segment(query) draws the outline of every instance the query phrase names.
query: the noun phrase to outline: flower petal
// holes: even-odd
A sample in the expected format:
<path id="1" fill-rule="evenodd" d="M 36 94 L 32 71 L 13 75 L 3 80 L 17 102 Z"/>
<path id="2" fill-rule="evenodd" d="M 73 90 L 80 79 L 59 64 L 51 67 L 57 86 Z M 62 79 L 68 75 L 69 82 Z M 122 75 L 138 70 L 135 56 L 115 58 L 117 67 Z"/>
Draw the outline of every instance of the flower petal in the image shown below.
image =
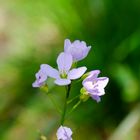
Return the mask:
<path id="1" fill-rule="evenodd" d="M 89 76 L 84 80 L 88 79 L 92 79 L 97 78 L 100 72 L 100 70 L 92 70 L 94 71 L 90 71 L 89 74 Z"/>
<path id="2" fill-rule="evenodd" d="M 57 134 L 57 139 L 60 140 L 72 140 L 71 136 L 72 134 L 72 132 L 70 128 L 62 126 L 61 125 L 57 131 L 56 136 Z"/>
<path id="3" fill-rule="evenodd" d="M 97 95 L 100 96 L 104 95 L 105 93 L 105 89 L 103 88 L 99 88 L 97 89 L 98 91 Z"/>
<path id="4" fill-rule="evenodd" d="M 89 91 L 93 89 L 94 87 L 94 86 L 92 81 L 83 81 L 82 83 L 83 85 L 86 89 L 87 90 Z"/>
<path id="5" fill-rule="evenodd" d="M 41 69 L 44 69 L 47 73 L 47 74 L 49 77 L 58 79 L 59 78 L 59 74 L 58 70 L 57 70 L 53 68 L 47 64 L 42 64 L 41 67 Z"/>
<path id="6" fill-rule="evenodd" d="M 45 82 L 41 83 L 40 83 L 36 80 L 32 85 L 32 87 L 39 87 L 45 84 L 43 83 Z"/>
<path id="7" fill-rule="evenodd" d="M 94 95 L 90 94 L 91 97 L 98 102 L 100 102 L 101 101 L 100 96 L 96 95 Z"/>
<path id="8" fill-rule="evenodd" d="M 40 70 L 35 74 L 36 80 L 32 85 L 34 87 L 39 87 L 43 85 L 47 79 L 48 74 L 47 76 L 47 70 L 44 68 L 40 68 Z"/>
<path id="9" fill-rule="evenodd" d="M 101 77 L 97 79 L 97 83 L 96 82 L 95 86 L 98 85 L 99 88 L 105 88 L 109 80 L 109 78 L 105 77 Z"/>
<path id="10" fill-rule="evenodd" d="M 83 50 L 83 58 L 81 59 L 84 59 L 88 54 L 91 48 L 91 46 L 88 46 L 85 50 L 84 52 Z"/>
<path id="11" fill-rule="evenodd" d="M 72 80 L 80 78 L 85 72 L 87 69 L 86 67 L 79 67 L 81 68 L 76 68 L 69 71 L 68 75 L 68 79 L 72 79 Z"/>
<path id="12" fill-rule="evenodd" d="M 76 46 L 80 47 L 81 43 L 80 40 L 76 40 L 72 43 L 75 47 Z"/>
<path id="13" fill-rule="evenodd" d="M 69 39 L 65 39 L 64 44 L 64 52 L 68 52 L 67 51 L 69 47 L 70 45 L 71 47 L 71 43 Z"/>
<path id="14" fill-rule="evenodd" d="M 41 83 L 47 80 L 47 73 L 45 69 L 41 69 L 35 74 L 36 80 L 40 83 Z"/>
<path id="15" fill-rule="evenodd" d="M 64 51 L 72 55 L 73 61 L 78 61 L 84 59 L 88 54 L 91 48 L 91 46 L 89 46 L 87 47 L 86 43 L 84 41 L 76 40 L 75 41 L 71 43 L 70 40 L 66 39 L 65 42 Z"/>
<path id="16" fill-rule="evenodd" d="M 56 84 L 61 86 L 68 85 L 71 83 L 71 80 L 67 79 L 56 79 L 55 81 L 55 85 Z"/>
<path id="17" fill-rule="evenodd" d="M 62 72 L 66 72 L 67 73 L 70 69 L 72 65 L 72 56 L 70 54 L 62 52 L 63 53 L 60 53 L 57 59 L 57 63 L 59 71 Z"/>

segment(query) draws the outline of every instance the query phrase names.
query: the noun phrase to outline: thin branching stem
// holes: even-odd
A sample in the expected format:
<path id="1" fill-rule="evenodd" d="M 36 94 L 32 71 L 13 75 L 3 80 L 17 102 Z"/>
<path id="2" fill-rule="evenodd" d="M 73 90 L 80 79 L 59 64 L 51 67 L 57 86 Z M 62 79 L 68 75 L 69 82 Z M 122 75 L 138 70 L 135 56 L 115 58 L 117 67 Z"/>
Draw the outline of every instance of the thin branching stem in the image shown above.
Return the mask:
<path id="1" fill-rule="evenodd" d="M 71 86 L 71 84 L 67 86 L 66 89 L 66 95 L 65 99 L 64 106 L 61 119 L 61 122 L 60 122 L 62 126 L 64 123 L 66 114 L 67 106 L 67 102 L 69 97 Z"/>

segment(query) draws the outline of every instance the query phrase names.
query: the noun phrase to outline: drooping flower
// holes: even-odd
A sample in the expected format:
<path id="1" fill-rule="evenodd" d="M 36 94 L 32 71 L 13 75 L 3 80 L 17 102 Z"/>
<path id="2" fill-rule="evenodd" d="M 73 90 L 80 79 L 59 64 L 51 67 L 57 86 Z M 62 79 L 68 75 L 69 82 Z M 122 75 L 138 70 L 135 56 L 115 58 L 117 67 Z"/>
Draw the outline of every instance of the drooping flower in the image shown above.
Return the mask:
<path id="1" fill-rule="evenodd" d="M 71 138 L 72 134 L 72 132 L 70 128 L 64 126 L 60 126 L 58 130 L 57 131 L 56 136 L 57 134 L 57 139 L 60 140 L 72 140 L 72 136 Z"/>
<path id="2" fill-rule="evenodd" d="M 64 43 L 64 52 L 68 53 L 72 55 L 73 59 L 74 62 L 84 59 L 88 54 L 91 48 L 91 46 L 89 46 L 87 47 L 86 43 L 83 41 L 75 40 L 72 44 L 69 39 L 66 39 Z"/>
<path id="3" fill-rule="evenodd" d="M 71 54 L 66 53 L 62 52 L 63 53 L 60 53 L 57 59 L 58 70 L 53 68 L 52 67 L 46 64 L 48 66 L 49 66 L 49 68 L 47 72 L 48 76 L 54 78 L 55 78 L 55 84 L 62 86 L 63 85 L 69 85 L 71 82 L 71 80 L 77 79 L 81 77 L 85 72 L 87 69 L 86 67 L 82 67 L 71 69 L 72 64 L 73 60 L 72 62 L 72 58 Z"/>
<path id="4" fill-rule="evenodd" d="M 34 83 L 31 85 L 34 87 L 39 87 L 45 84 L 45 82 L 47 79 L 47 66 L 43 64 L 40 66 L 40 70 L 35 74 L 36 79 Z"/>
<path id="5" fill-rule="evenodd" d="M 88 77 L 83 80 L 82 85 L 83 83 L 83 87 L 84 89 L 82 90 L 85 90 L 85 95 L 89 95 L 90 96 L 95 100 L 98 102 L 100 102 L 101 98 L 100 100 L 100 96 L 101 96 L 105 94 L 105 90 L 104 89 L 106 86 L 109 80 L 109 78 L 105 77 L 99 77 L 98 79 L 98 76 L 100 72 L 99 70 L 95 70 L 90 72 Z"/>

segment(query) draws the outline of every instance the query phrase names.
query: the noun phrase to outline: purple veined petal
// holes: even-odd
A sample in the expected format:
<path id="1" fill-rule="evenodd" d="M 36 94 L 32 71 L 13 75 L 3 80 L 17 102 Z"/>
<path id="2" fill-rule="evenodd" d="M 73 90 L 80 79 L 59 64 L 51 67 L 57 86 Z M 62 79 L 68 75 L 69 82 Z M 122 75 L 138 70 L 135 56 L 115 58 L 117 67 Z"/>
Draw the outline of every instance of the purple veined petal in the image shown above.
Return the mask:
<path id="1" fill-rule="evenodd" d="M 42 64 L 41 67 L 41 69 L 44 69 L 49 77 L 57 79 L 58 78 L 60 78 L 59 73 L 60 72 L 47 64 Z"/>
<path id="2" fill-rule="evenodd" d="M 87 91 L 93 95 L 96 95 L 101 96 L 105 94 L 105 92 L 104 88 L 96 87 L 98 88 L 92 88 L 94 89 L 88 88 Z"/>
<path id="3" fill-rule="evenodd" d="M 81 44 L 86 47 L 86 42 L 85 41 L 81 41 Z"/>
<path id="4" fill-rule="evenodd" d="M 104 88 L 101 87 L 97 85 L 92 83 L 92 81 L 85 81 L 83 84 L 83 85 L 88 92 L 91 93 L 93 94 L 91 95 L 96 95 L 101 96 L 105 94 L 105 92 Z"/>
<path id="5" fill-rule="evenodd" d="M 108 82 L 109 82 L 109 78 L 105 77 L 99 77 L 101 78 L 97 78 L 97 81 L 95 85 L 98 85 L 99 88 L 105 88 Z"/>
<path id="6" fill-rule="evenodd" d="M 64 52 L 67 52 L 68 48 L 71 46 L 71 43 L 69 39 L 65 39 L 64 44 Z"/>
<path id="7" fill-rule="evenodd" d="M 46 71 L 45 71 L 41 69 L 35 74 L 36 80 L 39 82 L 37 83 L 41 83 L 47 80 L 47 75 Z"/>
<path id="8" fill-rule="evenodd" d="M 91 46 L 87 47 L 86 42 L 82 41 L 80 42 L 79 40 L 75 40 L 77 41 L 74 41 L 72 45 L 74 46 L 75 50 L 77 50 L 78 51 L 79 49 L 79 52 L 75 52 L 75 56 L 75 59 L 78 61 L 84 59 L 88 54 L 91 48 Z M 80 54 L 78 55 L 76 55 L 76 54 Z"/>
<path id="9" fill-rule="evenodd" d="M 89 73 L 93 76 L 93 74 L 96 79 L 100 73 L 100 70 L 94 70 Z"/>
<path id="10" fill-rule="evenodd" d="M 61 86 L 68 85 L 71 83 L 71 80 L 67 79 L 57 79 L 53 82 L 56 82 L 54 83 Z"/>
<path id="11" fill-rule="evenodd" d="M 91 81 L 84 81 L 82 82 L 83 86 L 87 89 L 86 90 L 90 92 L 90 90 L 93 90 L 94 88 L 93 82 Z"/>
<path id="12" fill-rule="evenodd" d="M 105 94 L 105 90 L 104 89 L 107 84 L 109 80 L 109 78 L 105 77 L 99 77 L 101 78 L 97 78 L 96 83 L 94 84 L 89 83 L 93 81 L 85 81 L 83 85 L 84 85 L 84 86 L 87 90 L 89 92 L 95 95 L 101 96 Z"/>
<path id="13" fill-rule="evenodd" d="M 36 87 L 36 88 L 41 86 L 44 85 L 44 81 L 43 83 L 38 83 L 37 79 L 32 85 L 32 87 Z"/>
<path id="14" fill-rule="evenodd" d="M 70 69 L 72 65 L 72 58 L 71 54 L 66 53 L 62 52 L 63 53 L 60 53 L 57 59 L 57 63 L 59 71 L 62 72 L 66 72 L 67 73 Z"/>
<path id="15" fill-rule="evenodd" d="M 91 48 L 91 46 L 89 46 L 84 49 L 86 50 L 82 52 L 84 52 L 83 55 L 83 59 L 87 56 Z"/>
<path id="16" fill-rule="evenodd" d="M 72 46 L 77 46 L 81 45 L 79 40 L 75 40 L 72 44 L 74 45 Z"/>
<path id="17" fill-rule="evenodd" d="M 40 68 L 40 69 L 35 75 L 36 79 L 34 83 L 31 85 L 34 87 L 38 87 L 42 86 L 47 79 L 47 74 L 46 69 L 42 68 Z"/>
<path id="18" fill-rule="evenodd" d="M 80 78 L 85 72 L 87 69 L 86 67 L 78 67 L 80 68 L 76 68 L 69 71 L 68 75 L 68 79 L 72 79 L 72 80 Z"/>
<path id="19" fill-rule="evenodd" d="M 89 71 L 89 76 L 84 80 L 89 80 L 97 78 L 100 73 L 100 70 L 94 70 L 90 72 Z"/>
<path id="20" fill-rule="evenodd" d="M 73 58 L 73 61 L 77 61 L 81 60 L 81 59 L 83 56 L 83 52 L 81 48 L 82 47 L 77 46 L 79 45 L 75 46 L 73 44 L 68 48 L 67 52 L 71 54 Z"/>
<path id="21" fill-rule="evenodd" d="M 62 126 L 61 125 L 57 131 L 56 136 L 57 134 L 57 139 L 60 140 L 72 140 L 72 136 L 71 138 L 72 134 L 72 132 L 70 128 Z"/>
<path id="22" fill-rule="evenodd" d="M 65 52 L 66 52 L 72 55 L 73 61 L 75 61 L 76 62 L 81 60 L 85 58 L 89 52 L 91 48 L 91 46 L 89 46 L 87 47 L 86 43 L 84 41 L 76 40 L 75 41 L 71 43 L 70 40 L 66 40 L 65 43 L 66 45 L 64 47 Z"/>
<path id="23" fill-rule="evenodd" d="M 40 87 L 47 79 L 47 73 L 45 69 L 41 68 L 40 69 L 35 75 L 36 79 L 36 80 L 33 84 L 32 86 L 35 87 Z"/>
<path id="24" fill-rule="evenodd" d="M 96 95 L 94 95 L 90 94 L 90 95 L 92 98 L 93 99 L 97 101 L 98 102 L 102 101 L 101 100 L 100 96 Z"/>
<path id="25" fill-rule="evenodd" d="M 41 64 L 40 66 L 41 70 L 42 70 L 46 71 L 48 66 L 48 64 Z"/>
<path id="26" fill-rule="evenodd" d="M 82 84 L 86 89 L 90 88 L 88 89 L 92 89 L 95 87 L 93 85 L 95 80 L 96 83 L 98 75 L 100 72 L 100 70 L 94 70 L 90 72 L 89 71 L 89 76 L 84 79 L 82 83 Z"/>

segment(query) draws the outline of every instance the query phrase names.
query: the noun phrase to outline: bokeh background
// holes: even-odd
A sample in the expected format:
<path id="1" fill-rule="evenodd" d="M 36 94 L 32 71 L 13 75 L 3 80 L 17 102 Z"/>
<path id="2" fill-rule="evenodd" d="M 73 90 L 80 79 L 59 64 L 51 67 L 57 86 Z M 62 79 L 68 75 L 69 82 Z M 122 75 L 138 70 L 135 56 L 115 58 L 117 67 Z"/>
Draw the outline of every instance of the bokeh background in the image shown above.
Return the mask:
<path id="1" fill-rule="evenodd" d="M 49 140 L 56 140 L 55 134 L 59 125 L 60 117 L 50 99 L 53 98 L 58 106 L 62 107 L 63 100 L 65 93 L 64 87 L 56 87 L 50 79 L 49 83 L 50 97 L 44 92 L 38 89 L 32 88 L 32 84 L 35 79 L 35 74 L 42 63 L 47 63 L 56 68 L 56 59 L 58 55 L 63 49 L 64 43 L 64 39 L 68 38 L 73 41 L 77 39 L 86 41 L 87 44 L 93 46 L 87 58 L 83 60 L 78 64 L 79 66 L 86 65 L 88 70 L 99 69 L 102 71 L 101 76 L 107 76 L 111 79 L 106 89 L 106 94 L 102 97 L 102 101 L 98 104 L 91 99 L 79 106 L 76 111 L 71 114 L 68 118 L 65 124 L 71 128 L 74 132 L 73 137 L 74 140 L 140 140 L 140 54 L 140 0 L 135 0 L 131 1 L 125 0 L 66 0 L 0 0 L 0 140 L 38 140 L 41 134 L 46 135 Z M 82 84 L 74 84 L 72 88 L 71 97 L 78 94 Z"/>

